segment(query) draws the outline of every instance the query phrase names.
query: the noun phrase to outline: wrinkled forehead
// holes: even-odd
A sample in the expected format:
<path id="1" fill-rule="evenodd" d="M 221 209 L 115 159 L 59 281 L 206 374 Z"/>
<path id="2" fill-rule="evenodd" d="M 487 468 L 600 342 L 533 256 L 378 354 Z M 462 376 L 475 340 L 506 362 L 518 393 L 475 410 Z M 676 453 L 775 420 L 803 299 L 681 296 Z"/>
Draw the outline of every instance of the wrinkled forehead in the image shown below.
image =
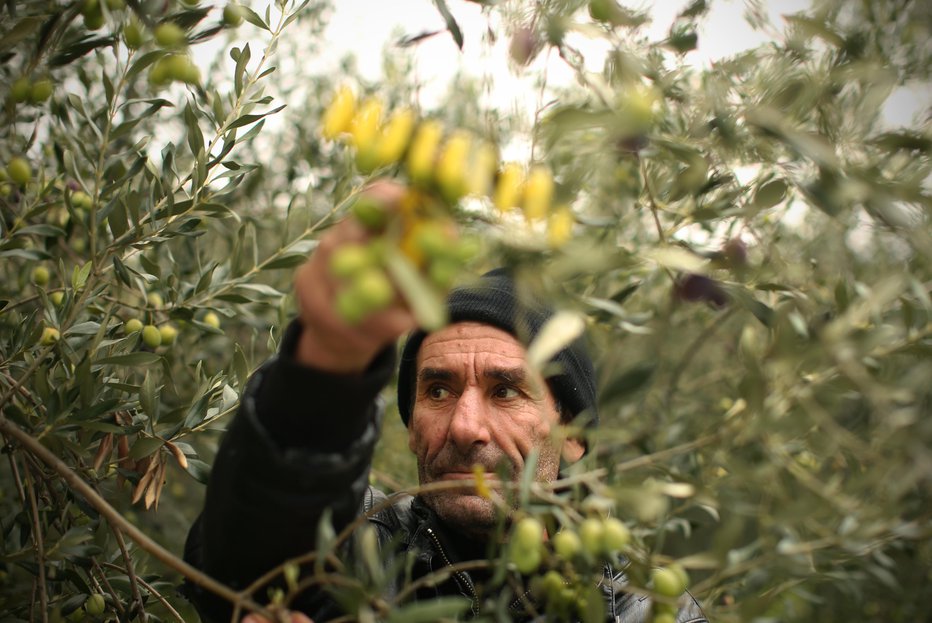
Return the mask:
<path id="1" fill-rule="evenodd" d="M 472 359 L 479 358 L 495 363 L 526 367 L 526 349 L 515 337 L 502 329 L 478 322 L 468 321 L 453 324 L 426 336 L 417 354 L 416 366 L 418 370 L 425 365 L 432 366 L 446 362 L 455 363 L 465 358 Z"/>

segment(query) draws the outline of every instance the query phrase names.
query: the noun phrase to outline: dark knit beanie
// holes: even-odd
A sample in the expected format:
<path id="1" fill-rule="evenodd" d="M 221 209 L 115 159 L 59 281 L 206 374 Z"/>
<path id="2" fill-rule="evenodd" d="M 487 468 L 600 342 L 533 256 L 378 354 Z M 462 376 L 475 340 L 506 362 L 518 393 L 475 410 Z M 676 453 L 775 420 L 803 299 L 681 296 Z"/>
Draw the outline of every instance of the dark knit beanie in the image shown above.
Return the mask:
<path id="1" fill-rule="evenodd" d="M 476 283 L 454 289 L 447 298 L 450 323 L 474 321 L 490 325 L 510 333 L 526 346 L 534 339 L 544 324 L 556 311 L 539 301 L 519 299 L 514 280 L 506 269 L 499 268 L 484 274 Z M 573 419 L 585 411 L 586 426 L 595 426 L 598 422 L 595 377 L 592 361 L 581 338 L 577 339 L 554 357 L 544 371 L 548 385 L 564 412 Z M 424 331 L 416 331 L 409 336 L 402 351 L 398 381 L 398 405 L 401 417 L 406 426 L 411 415 L 414 385 L 416 380 L 416 361 L 417 353 L 426 335 Z"/>

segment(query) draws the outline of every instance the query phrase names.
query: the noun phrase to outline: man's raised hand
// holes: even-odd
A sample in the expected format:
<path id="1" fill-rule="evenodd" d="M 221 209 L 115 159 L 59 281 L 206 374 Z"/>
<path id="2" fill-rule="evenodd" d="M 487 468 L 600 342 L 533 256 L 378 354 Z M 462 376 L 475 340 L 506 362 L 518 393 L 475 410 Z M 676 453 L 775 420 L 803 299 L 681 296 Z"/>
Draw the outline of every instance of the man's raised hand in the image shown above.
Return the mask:
<path id="1" fill-rule="evenodd" d="M 353 216 L 338 223 L 321 237 L 319 244 L 305 264 L 297 270 L 295 281 L 295 293 L 303 329 L 295 355 L 300 363 L 333 373 L 361 373 L 379 352 L 398 338 L 416 327 L 416 321 L 411 311 L 396 291 L 390 304 L 372 313 L 354 324 L 337 310 L 337 299 L 344 281 L 332 271 L 332 258 L 335 252 L 349 245 L 367 243 L 371 238 L 371 232 Z M 377 181 L 363 191 L 363 197 L 382 204 L 386 210 L 395 210 L 405 194 L 405 187 L 389 181 Z"/>

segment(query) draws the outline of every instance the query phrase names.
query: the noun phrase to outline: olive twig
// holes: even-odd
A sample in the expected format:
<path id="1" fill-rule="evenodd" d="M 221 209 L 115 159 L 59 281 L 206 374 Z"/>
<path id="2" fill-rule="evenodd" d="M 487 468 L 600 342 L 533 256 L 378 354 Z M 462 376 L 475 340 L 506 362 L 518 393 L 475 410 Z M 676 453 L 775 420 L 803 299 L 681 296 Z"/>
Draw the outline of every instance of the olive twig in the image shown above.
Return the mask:
<path id="1" fill-rule="evenodd" d="M 164 596 L 150 584 L 141 578 L 136 577 L 136 581 L 159 601 L 179 623 L 185 623 L 184 619 Z M 128 574 L 128 570 L 113 563 L 103 562 L 103 566 Z"/>
<path id="2" fill-rule="evenodd" d="M 96 558 L 92 558 L 91 561 L 94 569 L 99 577 L 99 582 L 110 595 L 113 600 L 113 604 L 121 618 L 125 616 L 125 609 L 117 593 L 107 578 L 101 564 Z"/>
<path id="3" fill-rule="evenodd" d="M 126 566 L 126 574 L 129 578 L 132 595 L 137 604 L 139 613 L 143 613 L 145 610 L 141 595 L 139 591 L 138 584 L 139 579 L 135 573 L 133 560 L 126 547 L 125 541 L 118 526 L 113 523 L 108 521 L 119 547 Z"/>
<path id="4" fill-rule="evenodd" d="M 219 582 L 170 552 L 152 539 L 128 521 L 70 467 L 37 440 L 0 414 L 0 433 L 13 438 L 29 453 L 38 458 L 56 472 L 68 486 L 80 495 L 112 524 L 118 526 L 143 549 L 165 565 L 177 571 L 196 584 L 230 601 L 245 607 L 264 616 L 269 617 L 268 610 L 248 597 Z"/>
<path id="5" fill-rule="evenodd" d="M 25 482 L 33 523 L 32 534 L 38 571 L 38 579 L 39 605 L 41 613 L 41 619 L 44 623 L 48 623 L 48 595 L 46 582 L 45 561 L 44 545 L 36 496 L 34 481 L 27 466 L 25 473 Z"/>

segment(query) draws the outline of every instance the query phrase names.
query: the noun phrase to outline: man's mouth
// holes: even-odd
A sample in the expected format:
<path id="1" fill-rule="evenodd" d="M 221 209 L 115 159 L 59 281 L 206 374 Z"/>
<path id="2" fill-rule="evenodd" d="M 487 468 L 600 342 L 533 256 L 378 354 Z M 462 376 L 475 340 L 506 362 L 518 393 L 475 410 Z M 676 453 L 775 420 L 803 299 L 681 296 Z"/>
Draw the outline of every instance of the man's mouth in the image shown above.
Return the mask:
<path id="1" fill-rule="evenodd" d="M 460 480 L 471 479 L 475 478 L 475 474 L 472 472 L 465 472 L 453 471 L 451 472 L 444 472 L 440 474 L 440 479 L 447 480 Z"/>
<path id="2" fill-rule="evenodd" d="M 444 472 L 440 472 L 437 479 L 448 480 L 461 480 L 476 479 L 477 475 L 474 471 L 448 471 Z M 493 481 L 497 482 L 499 479 L 496 473 L 485 472 L 480 477 L 486 481 Z"/>
<path id="3" fill-rule="evenodd" d="M 471 471 L 445 471 L 437 474 L 434 481 L 457 481 L 464 480 L 480 482 L 475 472 Z M 480 476 L 482 482 L 495 487 L 500 486 L 500 477 L 494 472 L 483 472 Z"/>

